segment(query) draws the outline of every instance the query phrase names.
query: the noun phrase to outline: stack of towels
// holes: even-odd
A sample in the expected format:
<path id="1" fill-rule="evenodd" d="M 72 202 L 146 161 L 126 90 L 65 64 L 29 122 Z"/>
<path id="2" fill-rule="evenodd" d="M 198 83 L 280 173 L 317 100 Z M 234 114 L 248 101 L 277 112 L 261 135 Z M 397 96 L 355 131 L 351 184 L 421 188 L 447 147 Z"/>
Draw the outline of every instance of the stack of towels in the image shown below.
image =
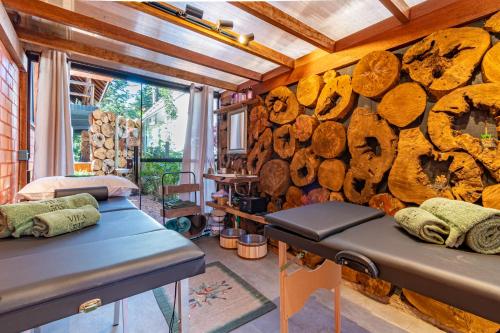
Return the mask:
<path id="1" fill-rule="evenodd" d="M 70 196 L 33 202 L 25 202 L 0 206 L 0 239 L 11 236 L 17 238 L 23 236 L 32 235 L 36 237 L 51 237 L 81 229 L 88 226 L 94 225 L 100 220 L 100 214 L 98 211 L 98 204 L 96 200 L 92 195 L 85 193 Z"/>
<path id="2" fill-rule="evenodd" d="M 413 207 L 402 209 L 395 214 L 395 218 L 398 224 L 411 234 L 429 243 L 443 244 L 449 247 L 458 247 L 464 243 L 471 249 L 476 252 L 486 254 L 496 254 L 500 253 L 500 210 L 484 207 L 470 203 L 442 198 L 431 198 L 422 203 L 420 207 Z"/>

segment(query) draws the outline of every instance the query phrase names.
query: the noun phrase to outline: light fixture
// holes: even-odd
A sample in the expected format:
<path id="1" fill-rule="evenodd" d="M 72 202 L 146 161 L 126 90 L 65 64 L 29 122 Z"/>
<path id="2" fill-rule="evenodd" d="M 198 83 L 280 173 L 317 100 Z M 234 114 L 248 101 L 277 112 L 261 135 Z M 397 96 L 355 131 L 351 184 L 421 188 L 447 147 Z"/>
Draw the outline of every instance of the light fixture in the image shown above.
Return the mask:
<path id="1" fill-rule="evenodd" d="M 196 18 L 201 19 L 203 18 L 203 10 L 197 8 L 188 4 L 186 4 L 185 14 Z"/>
<path id="2" fill-rule="evenodd" d="M 222 29 L 232 29 L 234 25 L 233 21 L 229 20 L 223 20 L 219 19 L 218 21 L 217 19 L 217 30 L 219 31 Z"/>
<path id="3" fill-rule="evenodd" d="M 250 34 L 240 34 L 238 39 L 239 43 L 240 43 L 246 46 L 250 43 L 249 42 L 254 40 L 254 34 L 252 33 L 248 33 Z"/>

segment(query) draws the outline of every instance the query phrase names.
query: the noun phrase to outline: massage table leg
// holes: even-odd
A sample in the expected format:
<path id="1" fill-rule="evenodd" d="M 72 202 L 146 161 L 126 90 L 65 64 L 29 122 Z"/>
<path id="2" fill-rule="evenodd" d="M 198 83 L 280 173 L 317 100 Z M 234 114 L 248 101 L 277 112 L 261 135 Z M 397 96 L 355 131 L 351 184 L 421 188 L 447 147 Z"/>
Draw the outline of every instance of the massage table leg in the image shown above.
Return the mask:
<path id="1" fill-rule="evenodd" d="M 177 305 L 179 316 L 179 328 L 181 333 L 189 333 L 189 284 L 188 279 L 184 279 L 177 283 Z"/>
<path id="2" fill-rule="evenodd" d="M 120 323 L 120 317 L 122 301 L 120 300 L 121 301 L 116 301 L 114 304 L 114 313 L 113 326 L 118 326 Z"/>
<path id="3" fill-rule="evenodd" d="M 341 272 L 341 266 L 329 260 L 325 260 L 325 262 L 314 270 L 309 270 L 306 268 L 302 268 L 290 274 L 285 269 L 287 261 L 287 244 L 280 241 L 279 246 L 280 287 L 280 333 L 288 333 L 288 319 L 300 310 L 314 291 L 320 288 L 331 290 L 334 294 L 334 304 L 335 332 L 340 333 L 341 329 L 340 296 Z"/>

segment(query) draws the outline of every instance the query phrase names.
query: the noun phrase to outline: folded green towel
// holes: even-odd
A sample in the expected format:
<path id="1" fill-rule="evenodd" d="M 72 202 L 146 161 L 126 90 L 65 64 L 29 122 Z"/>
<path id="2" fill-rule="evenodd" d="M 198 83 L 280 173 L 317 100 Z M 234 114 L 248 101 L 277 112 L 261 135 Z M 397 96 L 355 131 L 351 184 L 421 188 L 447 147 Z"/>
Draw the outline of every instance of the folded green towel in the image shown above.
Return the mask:
<path id="1" fill-rule="evenodd" d="M 87 205 L 91 205 L 98 210 L 98 203 L 94 197 L 87 193 L 82 193 L 75 195 L 59 198 L 30 202 L 25 202 L 13 204 L 9 204 L 0 206 L 0 238 L 4 238 L 11 235 L 14 237 L 19 237 L 32 234 L 33 218 L 37 215 L 58 210 L 74 208 L 78 208 Z"/>
<path id="2" fill-rule="evenodd" d="M 70 209 L 64 209 L 37 215 L 34 218 L 34 224 L 32 230 L 33 235 L 36 237 L 51 237 L 78 230 L 93 225 L 97 224 L 100 218 L 100 214 L 94 206 L 90 205 L 86 205 L 82 207 Z"/>
<path id="3" fill-rule="evenodd" d="M 172 219 L 167 221 L 165 226 L 167 229 L 176 231 L 180 233 L 183 233 L 188 232 L 191 227 L 191 222 L 189 218 L 185 217 L 180 217 L 176 219 Z"/>
<path id="4" fill-rule="evenodd" d="M 493 254 L 500 253 L 500 210 L 491 208 L 487 208 L 467 202 L 447 199 L 443 198 L 433 198 L 427 200 L 421 204 L 420 208 L 429 212 L 442 220 L 448 224 L 450 228 L 450 233 L 445 242 L 446 246 L 451 247 L 458 247 L 465 241 L 468 246 L 473 250 L 480 253 L 489 254 Z"/>
<path id="5" fill-rule="evenodd" d="M 191 207 L 195 205 L 195 203 L 191 201 L 185 201 L 178 199 L 171 199 L 165 201 L 165 208 L 168 209 L 174 209 L 187 207 Z"/>
<path id="6" fill-rule="evenodd" d="M 450 232 L 448 224 L 425 210 L 415 207 L 410 207 L 399 210 L 394 217 L 397 223 L 409 233 L 427 242 L 439 244 L 444 244 Z"/>

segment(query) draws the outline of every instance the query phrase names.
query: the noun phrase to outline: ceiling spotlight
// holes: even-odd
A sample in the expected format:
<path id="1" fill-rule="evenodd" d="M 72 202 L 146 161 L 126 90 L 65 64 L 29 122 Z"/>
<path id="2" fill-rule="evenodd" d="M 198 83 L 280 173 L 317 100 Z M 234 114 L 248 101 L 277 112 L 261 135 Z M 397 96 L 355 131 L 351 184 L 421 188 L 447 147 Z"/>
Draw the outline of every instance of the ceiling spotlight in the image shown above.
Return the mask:
<path id="1" fill-rule="evenodd" d="M 233 21 L 229 20 L 219 20 L 221 19 L 217 20 L 217 30 L 226 29 L 232 29 L 234 25 Z"/>
<path id="2" fill-rule="evenodd" d="M 188 4 L 186 4 L 186 7 L 185 14 L 196 18 L 201 19 L 203 18 L 203 10 L 197 8 Z"/>
<path id="3" fill-rule="evenodd" d="M 240 43 L 246 46 L 250 43 L 249 42 L 254 40 L 254 34 L 252 33 L 248 33 L 250 34 L 240 34 L 238 40 Z"/>

